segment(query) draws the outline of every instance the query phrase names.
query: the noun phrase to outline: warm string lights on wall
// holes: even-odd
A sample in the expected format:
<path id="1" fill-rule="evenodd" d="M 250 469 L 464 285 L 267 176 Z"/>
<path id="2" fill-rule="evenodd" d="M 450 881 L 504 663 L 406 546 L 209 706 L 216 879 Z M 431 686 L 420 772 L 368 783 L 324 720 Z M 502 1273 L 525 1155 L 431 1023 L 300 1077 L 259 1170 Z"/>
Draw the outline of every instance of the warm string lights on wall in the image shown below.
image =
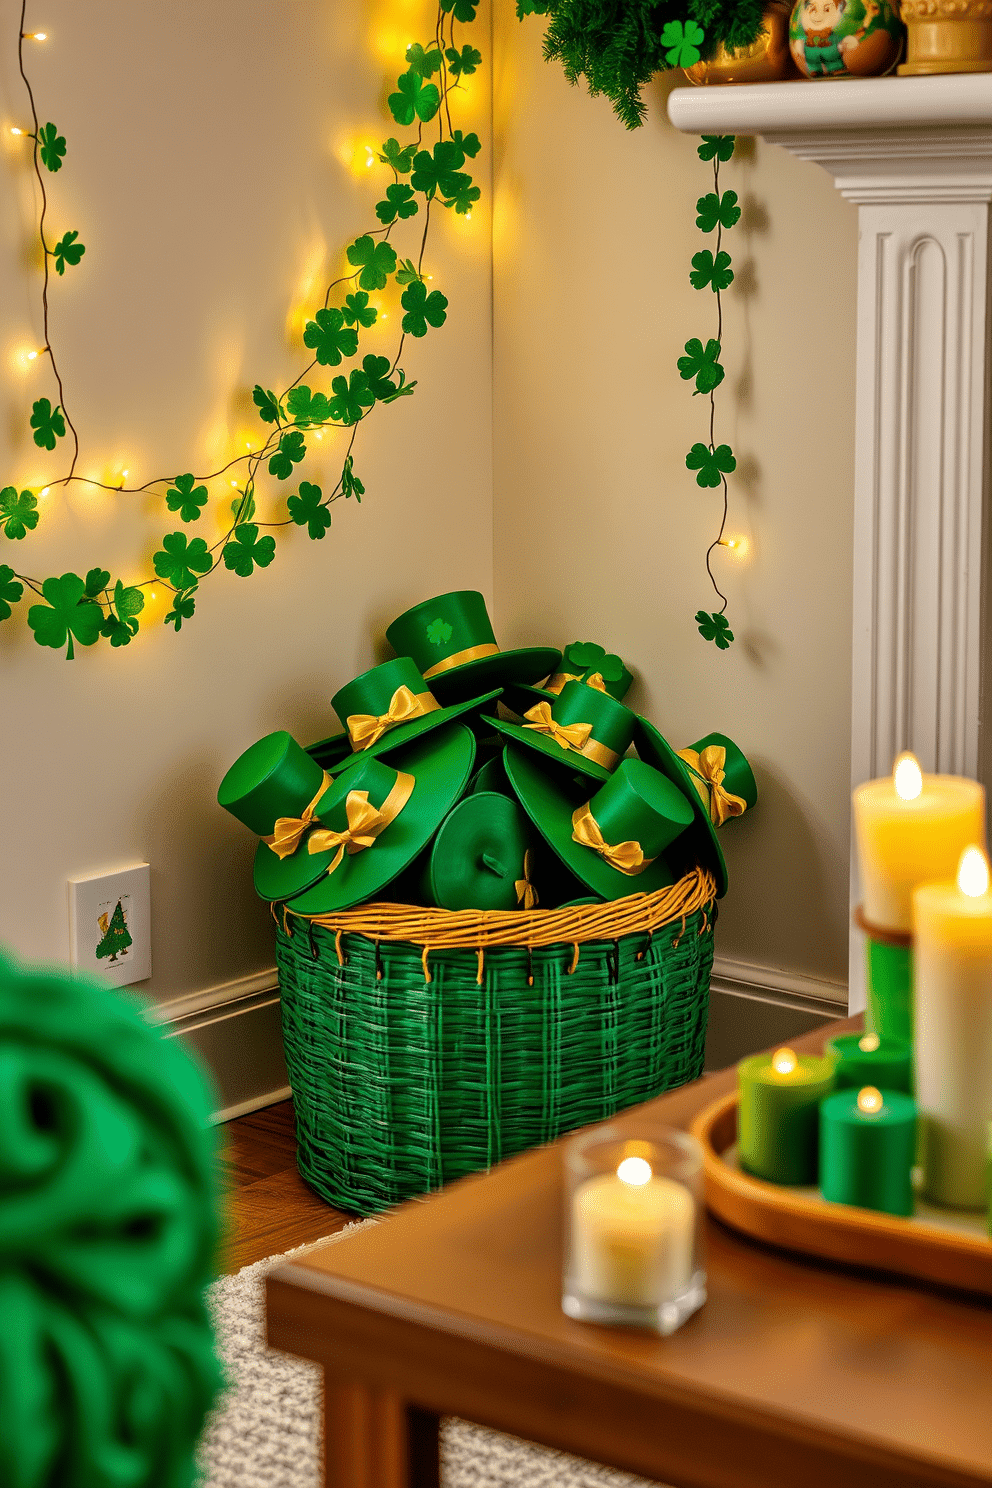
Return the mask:
<path id="1" fill-rule="evenodd" d="M 193 616 L 202 583 L 222 568 L 244 578 L 273 562 L 276 530 L 291 525 L 305 527 L 311 539 L 322 540 L 331 524 L 330 506 L 339 499 L 360 499 L 366 489 L 354 469 L 353 451 L 358 429 L 376 408 L 413 394 L 416 385 L 398 365 L 407 337 L 422 338 L 445 323 L 448 301 L 424 270 L 432 216 L 441 207 L 468 220 L 482 193 L 465 167 L 481 148 L 478 136 L 453 128 L 452 99 L 483 61 L 479 50 L 456 40 L 456 26 L 475 21 L 479 0 L 439 0 L 432 38 L 406 46 L 406 66 L 387 102 L 396 125 L 416 132 L 403 143 L 391 136 L 378 148 L 365 144 L 365 167 L 386 166 L 393 178 L 375 209 L 378 223 L 347 244 L 346 271 L 328 285 L 321 304 L 303 324 L 301 340 L 312 358 L 282 394 L 257 384 L 251 398 L 264 428 L 259 440 L 210 473 L 160 476 L 130 488 L 128 467 L 99 480 L 77 474 L 80 440 L 66 408 L 66 394 L 49 332 L 50 273 L 78 267 L 86 251 L 74 229 L 50 243 L 46 177 L 62 169 L 68 142 L 51 121 L 42 125 L 25 65 L 27 46 L 49 40 L 46 32 L 25 30 L 27 0 L 22 0 L 18 46 L 19 69 L 27 93 L 32 127 L 10 126 L 12 137 L 33 140 L 33 165 L 42 198 L 37 230 L 43 252 L 42 309 L 45 345 L 24 350 L 19 359 L 28 370 L 47 359 L 58 400 L 35 398 L 29 420 L 35 446 L 53 453 L 67 439 L 73 451 L 65 473 L 49 480 L 39 493 L 11 485 L 0 488 L 0 531 L 8 543 L 24 540 L 40 523 L 39 503 L 56 487 L 84 487 L 116 494 L 155 494 L 182 527 L 166 534 L 153 557 L 155 576 L 127 582 L 100 568 L 39 580 L 0 561 L 0 622 L 9 618 L 27 590 L 40 601 L 29 606 L 26 620 L 37 642 L 74 657 L 74 642 L 88 647 L 104 637 L 114 647 L 127 646 L 138 631 L 147 591 L 153 599 L 159 586 L 172 597 L 165 621 L 178 631 Z M 340 474 L 330 492 L 299 476 L 311 438 L 319 442 L 327 428 L 343 429 L 349 434 Z M 378 297 L 393 283 L 399 288 L 402 319 L 394 356 L 358 355 L 363 334 L 388 317 Z M 285 499 L 286 518 L 264 523 L 257 516 L 256 493 L 268 477 L 280 493 L 299 483 Z M 185 530 L 209 510 L 222 514 L 222 535 L 214 544 Z M 392 240 L 402 224 L 415 217 L 413 257 L 401 257 Z M 343 368 L 326 386 L 329 369 Z"/>

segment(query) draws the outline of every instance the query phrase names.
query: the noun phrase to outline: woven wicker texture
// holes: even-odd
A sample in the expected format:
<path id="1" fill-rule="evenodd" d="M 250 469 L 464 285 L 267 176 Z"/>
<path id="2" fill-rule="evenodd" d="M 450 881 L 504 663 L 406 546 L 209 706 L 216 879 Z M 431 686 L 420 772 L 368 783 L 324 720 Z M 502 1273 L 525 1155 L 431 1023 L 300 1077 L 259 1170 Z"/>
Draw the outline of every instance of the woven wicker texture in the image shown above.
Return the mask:
<path id="1" fill-rule="evenodd" d="M 569 910 L 504 913 L 448 912 L 377 903 L 311 922 L 290 914 L 276 927 L 285 1050 L 295 1103 L 300 1173 L 331 1204 L 362 1213 L 374 1212 L 630 1106 L 697 1077 L 702 1069 L 713 945 L 714 881 L 696 871 L 671 888 L 606 904 Z"/>

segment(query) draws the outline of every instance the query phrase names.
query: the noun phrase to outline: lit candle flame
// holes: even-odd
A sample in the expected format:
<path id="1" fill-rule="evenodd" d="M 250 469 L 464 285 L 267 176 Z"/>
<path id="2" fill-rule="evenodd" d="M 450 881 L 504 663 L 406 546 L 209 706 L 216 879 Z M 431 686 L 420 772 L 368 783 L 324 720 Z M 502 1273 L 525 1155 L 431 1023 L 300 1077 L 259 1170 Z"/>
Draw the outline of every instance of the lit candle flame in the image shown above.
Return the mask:
<path id="1" fill-rule="evenodd" d="M 959 864 L 957 876 L 957 884 L 962 893 L 970 897 L 981 897 L 989 892 L 989 863 L 983 851 L 978 846 L 969 846 L 962 854 Z"/>
<path id="2" fill-rule="evenodd" d="M 882 1110 L 883 1098 L 881 1093 L 876 1087 L 866 1086 L 860 1090 L 857 1099 L 859 1110 L 865 1114 L 875 1114 Z"/>
<path id="3" fill-rule="evenodd" d="M 772 1055 L 772 1065 L 775 1071 L 780 1074 L 790 1074 L 795 1070 L 798 1064 L 797 1055 L 789 1048 L 780 1048 Z"/>
<path id="4" fill-rule="evenodd" d="M 635 1186 L 641 1186 L 647 1183 L 652 1177 L 652 1167 L 644 1158 L 633 1156 L 622 1160 L 617 1169 L 617 1176 L 622 1182 Z"/>
<path id="5" fill-rule="evenodd" d="M 875 1051 L 879 1048 L 880 1042 L 879 1035 L 872 1033 L 867 1033 L 859 1041 L 859 1049 L 863 1052 L 869 1053 Z"/>
<path id="6" fill-rule="evenodd" d="M 903 800 L 907 801 L 917 799 L 922 791 L 923 778 L 918 759 L 909 751 L 901 753 L 895 762 L 893 773 L 894 784 L 897 795 Z"/>

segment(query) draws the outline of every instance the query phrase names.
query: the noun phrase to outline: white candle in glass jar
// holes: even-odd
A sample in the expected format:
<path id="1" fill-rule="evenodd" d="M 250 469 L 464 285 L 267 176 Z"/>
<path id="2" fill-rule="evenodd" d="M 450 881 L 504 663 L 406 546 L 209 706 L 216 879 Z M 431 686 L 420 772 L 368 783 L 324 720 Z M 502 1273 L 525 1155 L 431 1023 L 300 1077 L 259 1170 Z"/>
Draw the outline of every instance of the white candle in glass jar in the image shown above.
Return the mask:
<path id="1" fill-rule="evenodd" d="M 916 1095 L 921 1123 L 924 1194 L 938 1204 L 971 1209 L 985 1208 L 988 1128 L 992 1115 L 992 900 L 987 859 L 978 847 L 969 847 L 962 856 L 956 883 L 928 883 L 917 888 L 913 896 Z"/>
<path id="2" fill-rule="evenodd" d="M 572 1269 L 575 1288 L 584 1296 L 618 1304 L 651 1307 L 684 1295 L 693 1274 L 696 1203 L 683 1183 L 653 1174 L 650 1166 L 643 1158 L 625 1158 L 615 1173 L 601 1174 L 584 1181 L 574 1194 L 572 1220 Z"/>

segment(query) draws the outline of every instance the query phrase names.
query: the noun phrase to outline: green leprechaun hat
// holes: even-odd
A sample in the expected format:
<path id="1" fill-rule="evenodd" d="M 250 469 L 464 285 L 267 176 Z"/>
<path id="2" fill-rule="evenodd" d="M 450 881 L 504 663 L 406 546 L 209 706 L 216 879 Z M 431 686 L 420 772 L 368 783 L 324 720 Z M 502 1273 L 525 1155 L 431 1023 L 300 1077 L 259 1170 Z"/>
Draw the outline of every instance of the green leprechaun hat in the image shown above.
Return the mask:
<path id="1" fill-rule="evenodd" d="M 663 854 L 693 821 L 693 811 L 684 793 L 660 772 L 640 760 L 624 759 L 599 789 L 590 793 L 542 764 L 532 752 L 510 747 L 506 754 L 506 770 L 520 801 L 538 830 L 578 881 L 607 901 L 633 894 L 651 892 L 674 883 L 676 877 Z"/>
<path id="2" fill-rule="evenodd" d="M 474 761 L 475 744 L 469 729 L 453 723 L 447 729 L 412 743 L 394 755 L 389 764 L 367 753 L 336 779 L 318 806 L 316 824 L 307 847 L 322 859 L 321 876 L 290 902 L 290 910 L 303 915 L 321 915 L 348 908 L 376 896 L 421 853 L 464 789 Z"/>
<path id="3" fill-rule="evenodd" d="M 387 640 L 399 656 L 411 656 L 439 700 L 446 703 L 466 699 L 481 688 L 536 682 L 557 667 L 562 654 L 556 648 L 538 647 L 501 651 L 497 644 L 484 597 L 479 591 L 455 591 L 425 601 L 404 612 L 386 628 Z"/>
<path id="4" fill-rule="evenodd" d="M 732 818 L 741 816 L 757 803 L 757 786 L 753 772 L 744 754 L 730 738 L 720 733 L 711 733 L 684 749 L 676 751 L 652 723 L 640 716 L 635 731 L 635 746 L 639 756 L 659 769 L 686 794 L 695 813 L 696 826 L 679 844 L 679 852 L 688 852 L 687 867 L 697 861 L 713 873 L 717 883 L 717 897 L 723 897 L 728 888 L 728 875 L 724 856 L 716 831 Z"/>
<path id="5" fill-rule="evenodd" d="M 539 899 L 531 878 L 532 827 L 516 798 L 494 792 L 478 792 L 459 801 L 443 821 L 423 863 L 419 884 L 426 902 L 445 909 L 510 910 L 536 908 Z"/>
<path id="6" fill-rule="evenodd" d="M 623 701 L 633 681 L 633 677 L 619 656 L 608 653 L 598 643 L 572 642 L 566 646 L 559 668 L 539 687 L 516 685 L 509 687 L 501 701 L 514 711 L 522 714 L 540 698 L 550 699 L 559 694 L 568 681 L 581 681 L 608 694 L 618 701 Z"/>
<path id="7" fill-rule="evenodd" d="M 511 740 L 533 749 L 579 773 L 604 781 L 617 766 L 633 740 L 636 715 L 605 693 L 577 681 L 566 683 L 561 693 L 550 701 L 541 699 L 525 712 L 521 725 L 494 718 L 490 720 L 498 731 Z"/>
<path id="8" fill-rule="evenodd" d="M 424 734 L 443 726 L 460 716 L 490 703 L 499 696 L 499 688 L 472 700 L 441 707 L 412 659 L 401 656 L 366 671 L 340 689 L 332 699 L 332 705 L 345 725 L 344 736 L 349 748 L 333 763 L 324 765 L 334 775 L 349 767 L 363 754 L 377 757 L 389 754 Z M 326 748 L 319 757 L 323 761 L 328 757 Z M 325 747 L 333 741 L 323 741 Z"/>

